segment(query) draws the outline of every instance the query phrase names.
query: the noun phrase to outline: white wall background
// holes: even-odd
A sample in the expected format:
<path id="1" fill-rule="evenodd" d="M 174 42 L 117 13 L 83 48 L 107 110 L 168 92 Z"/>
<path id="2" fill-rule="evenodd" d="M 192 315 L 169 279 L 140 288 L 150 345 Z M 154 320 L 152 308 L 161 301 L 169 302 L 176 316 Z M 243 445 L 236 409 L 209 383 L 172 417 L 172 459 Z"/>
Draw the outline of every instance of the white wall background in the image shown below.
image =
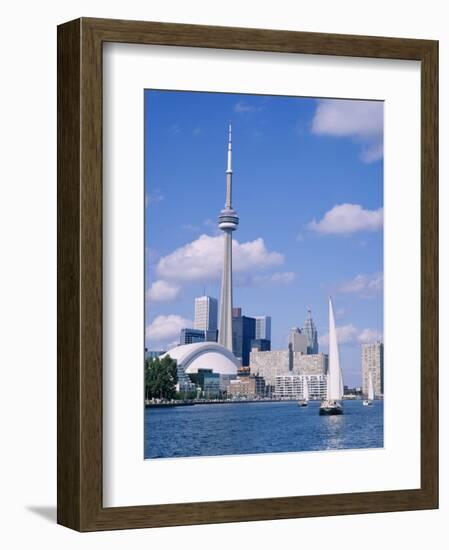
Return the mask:
<path id="1" fill-rule="evenodd" d="M 439 39 L 440 43 L 440 174 L 441 336 L 440 357 L 441 389 L 446 388 L 449 382 L 447 367 L 449 356 L 449 293 L 445 281 L 449 280 L 449 195 L 448 184 L 449 33 L 444 1 L 378 0 L 370 3 L 353 0 L 307 2 L 280 0 L 274 3 L 231 0 L 225 2 L 168 0 L 150 2 L 103 0 L 53 2 L 43 0 L 39 2 L 10 2 L 2 11 L 1 49 L 2 73 L 0 92 L 0 190 L 0 266 L 0 515 L 1 519 L 0 544 L 6 548 L 44 547 L 50 550 L 60 548 L 121 548 L 162 547 L 209 548 L 242 547 L 249 544 L 269 549 L 284 543 L 290 547 L 332 545 L 335 550 L 388 547 L 395 543 L 412 550 L 435 545 L 444 548 L 449 516 L 449 401 L 441 391 L 441 509 L 434 511 L 324 518 L 87 534 L 81 535 L 55 525 L 56 485 L 56 25 L 79 16 L 107 17 L 268 28 Z"/>

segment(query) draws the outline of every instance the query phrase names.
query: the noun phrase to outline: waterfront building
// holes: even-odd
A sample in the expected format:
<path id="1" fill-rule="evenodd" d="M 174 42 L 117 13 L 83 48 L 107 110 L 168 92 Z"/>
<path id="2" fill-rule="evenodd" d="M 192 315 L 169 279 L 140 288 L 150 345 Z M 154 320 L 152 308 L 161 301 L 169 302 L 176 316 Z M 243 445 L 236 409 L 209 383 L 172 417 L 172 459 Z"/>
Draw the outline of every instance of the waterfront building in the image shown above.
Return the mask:
<path id="1" fill-rule="evenodd" d="M 195 385 L 200 387 L 203 392 L 206 398 L 210 398 L 217 397 L 220 393 L 220 374 L 215 372 L 211 369 L 198 369 L 198 371 L 189 375 L 191 380 Z"/>
<path id="2" fill-rule="evenodd" d="M 259 351 L 252 350 L 250 354 L 250 368 L 251 374 L 263 376 L 269 393 L 275 390 L 274 389 L 276 376 L 290 373 L 289 362 L 289 350 Z"/>
<path id="3" fill-rule="evenodd" d="M 274 392 L 276 376 L 291 374 L 300 375 L 305 375 L 326 376 L 328 365 L 328 355 L 321 353 L 313 355 L 308 355 L 291 350 L 257 351 L 253 349 L 250 354 L 250 370 L 252 374 L 258 374 L 264 378 L 269 392 Z"/>
<path id="4" fill-rule="evenodd" d="M 252 340 L 250 346 L 251 350 L 260 351 L 270 351 L 271 349 L 271 341 L 268 339 L 257 338 Z M 257 325 L 256 327 L 256 335 L 257 333 Z"/>
<path id="5" fill-rule="evenodd" d="M 217 331 L 218 325 L 218 301 L 214 298 L 207 295 L 195 298 L 195 306 L 194 329 L 213 332 Z"/>
<path id="6" fill-rule="evenodd" d="M 362 390 L 364 395 L 368 395 L 369 375 L 371 371 L 374 388 L 374 393 L 376 397 L 383 396 L 384 390 L 384 347 L 382 342 L 379 341 L 372 344 L 363 344 L 361 349 L 362 369 Z"/>
<path id="7" fill-rule="evenodd" d="M 314 322 L 312 318 L 311 311 L 312 310 L 308 309 L 307 316 L 304 325 L 303 331 L 307 338 L 307 354 L 318 354 L 319 349 L 318 346 L 318 335 L 316 327 Z"/>
<path id="8" fill-rule="evenodd" d="M 237 228 L 239 221 L 237 213 L 232 207 L 232 147 L 231 126 L 229 126 L 228 152 L 227 159 L 226 182 L 226 199 L 224 209 L 220 211 L 218 228 L 224 233 L 224 255 L 221 290 L 220 311 L 219 344 L 226 348 L 232 352 L 233 346 L 233 321 L 232 317 L 233 299 L 232 260 L 232 234 Z"/>
<path id="9" fill-rule="evenodd" d="M 308 342 L 306 334 L 302 332 L 300 328 L 294 327 L 290 330 L 289 337 L 289 345 L 290 349 L 294 352 L 299 352 L 305 354 L 307 353 L 308 346 Z"/>
<path id="10" fill-rule="evenodd" d="M 251 375 L 240 378 L 240 377 L 235 380 L 231 380 L 228 389 L 228 395 L 233 397 L 237 397 L 254 398 L 258 396 L 265 396 L 265 382 L 263 378 L 259 376 Z"/>
<path id="11" fill-rule="evenodd" d="M 323 353 L 316 354 L 312 354 L 306 355 L 302 354 L 298 355 L 295 353 L 293 361 L 293 367 L 292 369 L 294 373 L 304 375 L 323 375 L 327 374 L 328 366 L 328 355 Z"/>
<path id="12" fill-rule="evenodd" d="M 271 341 L 271 316 L 256 316 L 255 319 L 256 323 L 255 334 L 255 340 L 267 340 Z"/>
<path id="13" fill-rule="evenodd" d="M 183 365 L 177 363 L 177 381 L 176 390 L 179 392 L 186 393 L 195 390 L 196 386 L 195 385 L 187 374 Z"/>
<path id="14" fill-rule="evenodd" d="M 303 388 L 305 383 L 304 381 L 306 380 L 308 385 L 309 400 L 323 400 L 326 398 L 327 390 L 327 375 L 322 374 L 310 375 L 300 375 L 303 382 Z"/>
<path id="15" fill-rule="evenodd" d="M 274 397 L 280 399 L 303 399 L 303 389 L 301 385 L 301 378 L 299 375 L 287 374 L 282 375 L 275 376 L 275 380 Z"/>
<path id="16" fill-rule="evenodd" d="M 307 383 L 308 393 L 308 399 L 313 400 L 321 400 L 325 398 L 327 389 L 327 379 L 326 375 L 310 375 L 287 374 L 276 376 L 275 380 L 274 397 L 281 399 L 305 399 L 304 392 L 305 386 Z"/>
<path id="17" fill-rule="evenodd" d="M 205 330 L 200 330 L 189 328 L 183 328 L 180 332 L 180 345 L 193 344 L 191 343 L 205 342 Z"/>
<path id="18" fill-rule="evenodd" d="M 232 352 L 215 342 L 201 342 L 177 346 L 168 351 L 167 354 L 177 361 L 177 365 L 184 367 L 186 373 L 190 375 L 195 373 L 202 369 L 212 369 L 214 373 L 236 375 L 239 364 Z"/>
<path id="19" fill-rule="evenodd" d="M 237 378 L 237 375 L 233 374 L 220 374 L 220 391 L 223 392 L 227 392 L 229 387 L 230 383 Z"/>
<path id="20" fill-rule="evenodd" d="M 255 333 L 256 321 L 254 318 L 241 315 L 232 318 L 232 350 L 234 354 L 241 362 L 241 366 L 249 366 L 249 359 L 251 348 L 251 343 L 255 338 Z"/>
<path id="21" fill-rule="evenodd" d="M 187 374 L 192 374 L 197 372 L 201 369 L 211 369 L 215 372 L 221 374 L 232 374 L 237 375 L 237 369 L 240 365 L 232 352 L 215 342 L 201 342 L 194 344 L 189 344 L 182 346 L 177 346 L 168 351 L 167 355 L 176 360 L 177 364 L 183 366 Z"/>

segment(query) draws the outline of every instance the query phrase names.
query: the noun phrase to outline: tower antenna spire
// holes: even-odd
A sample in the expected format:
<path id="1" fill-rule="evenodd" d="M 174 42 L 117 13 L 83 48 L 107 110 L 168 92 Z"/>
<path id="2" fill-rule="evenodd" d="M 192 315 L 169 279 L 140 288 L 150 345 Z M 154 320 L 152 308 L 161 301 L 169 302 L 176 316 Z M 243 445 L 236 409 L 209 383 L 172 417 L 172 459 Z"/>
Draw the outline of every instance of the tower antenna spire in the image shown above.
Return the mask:
<path id="1" fill-rule="evenodd" d="M 226 192 L 226 199 L 225 208 L 231 208 L 232 200 L 232 126 L 230 123 L 229 126 L 228 143 L 227 164 L 226 177 L 227 181 Z"/>

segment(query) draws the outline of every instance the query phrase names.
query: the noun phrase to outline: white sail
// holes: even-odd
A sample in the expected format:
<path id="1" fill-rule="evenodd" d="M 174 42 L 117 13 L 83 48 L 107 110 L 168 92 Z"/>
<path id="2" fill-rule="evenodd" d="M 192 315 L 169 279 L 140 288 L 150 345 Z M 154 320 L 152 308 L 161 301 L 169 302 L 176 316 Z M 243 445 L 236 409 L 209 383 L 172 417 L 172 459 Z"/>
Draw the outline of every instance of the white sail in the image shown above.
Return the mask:
<path id="1" fill-rule="evenodd" d="M 372 401 L 373 399 L 374 401 L 374 385 L 373 380 L 372 373 L 373 372 L 369 371 L 369 375 L 368 394 L 368 400 Z"/>
<path id="2" fill-rule="evenodd" d="M 331 401 L 337 401 L 342 399 L 343 393 L 343 382 L 342 373 L 340 368 L 338 342 L 333 309 L 331 298 L 329 298 L 329 365 L 328 372 L 327 395 L 327 399 Z"/>
<path id="3" fill-rule="evenodd" d="M 309 399 L 309 395 L 308 382 L 306 378 L 304 378 L 303 381 L 303 399 L 306 401 L 310 400 Z"/>

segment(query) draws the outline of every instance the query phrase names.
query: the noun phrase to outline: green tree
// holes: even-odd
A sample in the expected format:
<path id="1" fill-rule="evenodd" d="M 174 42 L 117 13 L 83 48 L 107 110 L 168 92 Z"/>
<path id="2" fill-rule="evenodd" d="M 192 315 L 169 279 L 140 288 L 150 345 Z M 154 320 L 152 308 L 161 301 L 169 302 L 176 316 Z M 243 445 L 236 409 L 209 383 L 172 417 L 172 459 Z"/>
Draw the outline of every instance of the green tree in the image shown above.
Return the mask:
<path id="1" fill-rule="evenodd" d="M 162 358 L 158 357 L 154 358 L 149 358 L 145 360 L 145 395 L 146 399 L 158 398 L 163 399 L 173 399 L 176 395 L 177 373 L 177 365 L 175 360 L 168 355 Z"/>

